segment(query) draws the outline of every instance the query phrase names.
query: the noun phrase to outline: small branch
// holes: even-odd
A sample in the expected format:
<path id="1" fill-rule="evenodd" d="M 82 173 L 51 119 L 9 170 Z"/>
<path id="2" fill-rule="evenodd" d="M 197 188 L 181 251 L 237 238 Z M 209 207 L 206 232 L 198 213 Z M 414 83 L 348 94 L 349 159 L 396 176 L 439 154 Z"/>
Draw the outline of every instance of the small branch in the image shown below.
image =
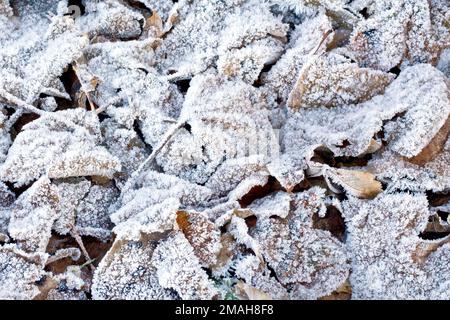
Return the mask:
<path id="1" fill-rule="evenodd" d="M 64 118 L 65 117 L 60 117 L 51 112 L 47 112 L 37 108 L 20 99 L 4 90 L 4 89 L 0 88 L 0 98 L 3 98 L 7 103 L 22 109 L 22 114 L 24 110 L 25 111 L 36 114 L 42 117 L 46 116 L 73 128 L 84 128 L 78 125 L 71 121 Z M 18 119 L 14 120 L 15 121 Z"/>
<path id="2" fill-rule="evenodd" d="M 73 238 L 75 239 L 81 250 L 87 262 L 88 261 L 92 261 L 92 260 L 89 255 L 89 254 L 84 245 L 81 237 L 77 231 L 75 226 L 74 225 L 71 229 L 70 233 Z M 89 264 L 90 267 L 92 271 L 95 271 L 95 267 L 91 264 Z"/>
<path id="3" fill-rule="evenodd" d="M 38 114 L 38 115 L 42 116 L 46 115 L 46 112 L 35 107 L 29 104 L 13 95 L 1 88 L 0 89 L 0 97 L 1 97 L 8 103 L 16 106 L 32 113 Z"/>
<path id="4" fill-rule="evenodd" d="M 73 63 L 73 69 L 80 83 L 82 92 L 85 94 L 90 106 L 90 111 L 95 111 L 96 109 L 92 100 L 91 95 L 92 90 L 88 89 L 86 83 L 81 75 L 76 63 Z M 90 81 L 90 85 L 94 87 L 96 87 L 98 82 L 98 80 L 94 75 Z"/>
<path id="5" fill-rule="evenodd" d="M 132 185 L 134 181 L 148 164 L 153 162 L 156 157 L 170 140 L 177 132 L 179 129 L 185 125 L 185 121 L 181 122 L 178 122 L 168 130 L 159 143 L 153 150 L 146 160 L 136 169 L 128 180 L 125 186 L 124 185 L 124 190 L 128 190 Z"/>
<path id="6" fill-rule="evenodd" d="M 18 109 L 20 110 L 16 110 L 9 118 L 5 124 L 5 129 L 8 131 L 12 130 L 11 129 L 22 115 L 24 114 L 24 109 Z"/>

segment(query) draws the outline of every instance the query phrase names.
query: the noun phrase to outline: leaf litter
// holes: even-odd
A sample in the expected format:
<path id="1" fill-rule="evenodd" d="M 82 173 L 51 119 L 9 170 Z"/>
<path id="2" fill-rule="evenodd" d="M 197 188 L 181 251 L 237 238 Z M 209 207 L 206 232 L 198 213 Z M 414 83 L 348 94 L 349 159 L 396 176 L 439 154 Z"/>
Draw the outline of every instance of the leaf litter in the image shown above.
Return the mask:
<path id="1" fill-rule="evenodd" d="M 449 66 L 450 34 L 448 2 L 435 0 L 360 0 L 356 1 L 288 0 L 79 1 L 76 7 L 68 1 L 0 1 L 0 299 L 94 300 L 98 299 L 450 299 L 449 161 L 450 93 Z"/>

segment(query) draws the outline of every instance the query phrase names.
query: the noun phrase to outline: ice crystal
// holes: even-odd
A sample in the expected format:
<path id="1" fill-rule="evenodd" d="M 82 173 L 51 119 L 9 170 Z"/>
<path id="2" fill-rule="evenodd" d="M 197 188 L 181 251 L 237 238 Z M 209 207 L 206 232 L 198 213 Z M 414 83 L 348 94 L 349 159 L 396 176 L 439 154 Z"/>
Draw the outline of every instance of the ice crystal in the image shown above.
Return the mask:
<path id="1" fill-rule="evenodd" d="M 40 293 L 39 289 L 35 283 L 45 277 L 46 273 L 43 269 L 44 267 L 42 260 L 38 258 L 36 262 L 33 257 L 17 248 L 13 245 L 4 245 L 0 247 L 0 275 L 0 299 L 32 299 Z"/>
<path id="2" fill-rule="evenodd" d="M 105 148 L 98 145 L 100 137 L 98 120 L 92 113 L 79 109 L 55 112 L 58 116 L 73 120 L 77 127 L 69 127 L 51 117 L 42 117 L 28 124 L 16 138 L 8 153 L 7 158 L 0 168 L 0 174 L 3 180 L 13 182 L 18 186 L 26 184 L 47 173 L 50 178 L 59 178 L 97 175 L 111 177 L 115 172 L 120 170 L 120 162 L 108 152 Z"/>
<path id="3" fill-rule="evenodd" d="M 442 239 L 434 240 L 424 240 L 419 237 L 420 232 L 425 228 L 430 214 L 426 197 L 422 194 L 395 193 L 397 194 L 382 194 L 372 201 L 360 200 L 352 198 L 343 203 L 344 214 L 349 230 L 348 238 L 346 245 L 352 260 L 352 272 L 350 277 L 353 298 L 360 299 L 449 299 L 449 291 L 447 278 L 450 271 L 448 265 L 442 262 L 448 259 L 449 244 L 442 245 Z"/>
<path id="4" fill-rule="evenodd" d="M 58 216 L 58 207 L 60 199 L 57 188 L 52 184 L 48 178 L 43 177 L 37 181 L 24 193 L 20 196 L 14 204 L 11 214 L 10 221 L 8 229 L 11 236 L 20 241 L 20 246 L 29 251 L 40 251 L 45 252 L 46 247 L 51 235 L 51 230 L 53 223 Z"/>
<path id="5" fill-rule="evenodd" d="M 0 0 L 0 298 L 61 300 L 126 299 L 449 299 L 449 239 L 450 85 L 449 80 L 450 8 L 447 0 L 148 0 L 22 1 Z"/>
<path id="6" fill-rule="evenodd" d="M 144 237 L 136 241 L 132 241 L 117 239 L 96 270 L 93 280 L 92 293 L 94 299 L 125 299 L 129 300 L 144 299 L 175 299 L 177 296 L 169 290 L 165 289 L 161 286 L 156 272 L 156 268 L 151 261 L 158 241 L 158 237 L 155 236 L 151 237 Z"/>

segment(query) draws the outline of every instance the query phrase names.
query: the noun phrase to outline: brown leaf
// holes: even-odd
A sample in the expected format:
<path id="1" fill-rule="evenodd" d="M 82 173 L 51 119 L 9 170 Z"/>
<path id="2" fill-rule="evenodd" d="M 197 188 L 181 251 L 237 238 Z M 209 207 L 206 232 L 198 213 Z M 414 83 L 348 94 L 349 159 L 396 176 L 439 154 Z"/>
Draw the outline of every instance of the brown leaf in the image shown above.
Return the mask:
<path id="1" fill-rule="evenodd" d="M 242 281 L 239 281 L 236 285 L 235 287 L 236 293 L 239 297 L 243 299 L 254 300 L 272 300 L 272 297 L 267 293 L 250 285 L 249 285 Z"/>
<path id="2" fill-rule="evenodd" d="M 352 170 L 340 169 L 334 170 L 327 170 L 327 176 L 335 183 L 342 187 L 344 190 L 357 197 L 366 199 L 373 198 L 382 191 L 382 186 L 380 182 L 376 180 L 374 175 L 369 172 Z"/>
<path id="3" fill-rule="evenodd" d="M 163 29 L 163 22 L 161 18 L 156 11 L 153 11 L 153 14 L 147 20 L 147 28 L 148 30 L 152 29 L 155 30 L 156 37 L 160 37 L 164 34 Z"/>
<path id="4" fill-rule="evenodd" d="M 179 227 L 183 232 L 186 238 L 192 246 L 196 255 L 204 266 L 214 265 L 217 261 L 217 257 L 221 248 L 220 237 L 220 233 L 213 222 L 209 221 L 208 218 L 200 213 L 194 212 L 178 211 L 176 220 Z"/>
<path id="5" fill-rule="evenodd" d="M 417 155 L 411 158 L 404 158 L 408 161 L 414 164 L 423 165 L 432 160 L 442 151 L 447 140 L 449 136 L 450 130 L 450 116 L 445 123 L 434 137 L 426 147 Z"/>

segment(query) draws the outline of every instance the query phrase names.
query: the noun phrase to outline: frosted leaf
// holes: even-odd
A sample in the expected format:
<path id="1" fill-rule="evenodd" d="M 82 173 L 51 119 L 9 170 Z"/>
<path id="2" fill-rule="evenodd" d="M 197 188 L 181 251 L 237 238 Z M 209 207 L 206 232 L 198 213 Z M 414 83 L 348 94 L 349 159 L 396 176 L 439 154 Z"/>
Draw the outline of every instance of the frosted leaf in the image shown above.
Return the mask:
<path id="1" fill-rule="evenodd" d="M 176 221 L 179 227 L 193 248 L 196 255 L 204 267 L 208 267 L 217 263 L 217 257 L 222 247 L 220 240 L 220 231 L 216 228 L 214 223 L 208 220 L 208 217 L 201 213 L 192 212 L 178 211 Z"/>
<path id="2" fill-rule="evenodd" d="M 291 191 L 295 186 L 299 184 L 304 180 L 305 176 L 304 172 L 308 167 L 308 162 L 313 155 L 314 147 L 307 147 L 303 149 L 291 150 L 282 154 L 276 159 L 268 164 L 267 168 L 270 174 L 275 177 L 286 190 Z"/>
<path id="3" fill-rule="evenodd" d="M 119 1 L 107 0 L 105 1 L 95 1 L 87 2 L 85 8 L 87 14 L 77 18 L 77 24 L 81 27 L 84 32 L 88 33 L 90 38 L 102 36 L 114 39 L 126 39 L 135 38 L 141 35 L 142 31 L 141 24 L 143 24 L 145 19 L 141 14 L 120 3 Z"/>
<path id="4" fill-rule="evenodd" d="M 261 258 L 260 245 L 255 239 L 248 234 L 249 230 L 245 220 L 237 215 L 233 215 L 229 224 L 227 231 L 235 238 L 237 243 L 243 245 L 247 248 L 253 251 L 255 255 L 259 258 Z"/>
<path id="5" fill-rule="evenodd" d="M 178 199 L 169 197 L 159 203 L 150 205 L 141 211 L 131 216 L 129 206 L 125 206 L 112 214 L 111 219 L 116 225 L 113 230 L 114 233 L 121 238 L 129 240 L 134 240 L 139 239 L 141 233 L 149 234 L 171 230 L 174 226 L 176 221 L 176 213 L 180 206 L 180 203 Z"/>
<path id="6" fill-rule="evenodd" d="M 436 21 L 430 12 L 430 2 L 425 0 L 402 1 L 385 0 L 381 1 L 371 1 L 368 12 L 370 16 L 366 19 L 361 19 L 354 29 L 350 41 L 349 47 L 354 51 L 359 62 L 366 67 L 370 67 L 387 71 L 403 63 L 411 64 L 432 62 L 439 53 L 442 46 L 437 40 L 441 35 L 441 31 L 446 26 L 433 26 L 432 21 Z"/>
<path id="7" fill-rule="evenodd" d="M 53 113 L 60 116 L 73 121 L 83 127 L 72 128 L 48 116 L 44 116 L 26 125 L 16 138 L 8 153 L 7 158 L 0 168 L 0 174 L 3 180 L 13 182 L 19 187 L 38 178 L 47 172 L 51 178 L 58 178 L 95 175 L 111 177 L 115 172 L 120 170 L 120 162 L 108 152 L 105 148 L 98 145 L 100 139 L 98 119 L 93 114 L 82 109 L 73 109 Z"/>
<path id="8" fill-rule="evenodd" d="M 266 75 L 262 79 L 264 90 L 270 98 L 271 104 L 274 108 L 278 107 L 278 103 L 285 103 L 296 82 L 299 73 L 308 55 L 318 44 L 327 30 L 332 30 L 332 24 L 329 18 L 324 14 L 318 14 L 318 17 L 306 19 L 302 24 L 298 25 L 292 35 L 293 38 L 286 51 Z"/>
<path id="9" fill-rule="evenodd" d="M 59 216 L 54 223 L 53 230 L 63 235 L 69 233 L 75 224 L 76 215 L 76 211 L 81 201 L 86 195 L 89 191 L 91 184 L 89 181 L 83 178 L 78 178 L 59 182 L 55 182 L 55 186 L 57 187 L 60 198 L 59 212 Z"/>
<path id="10" fill-rule="evenodd" d="M 259 221 L 256 228 L 251 233 L 260 244 L 263 256 L 269 265 L 275 272 L 280 282 L 290 290 L 290 297 L 294 299 L 315 299 L 329 294 L 340 286 L 346 280 L 348 273 L 347 257 L 343 246 L 338 240 L 334 239 L 328 231 L 318 230 L 297 223 L 295 219 L 290 222 L 276 218 Z"/>
<path id="11" fill-rule="evenodd" d="M 153 171 L 149 171 L 134 182 L 136 184 L 128 190 L 122 192 L 120 200 L 115 207 L 116 212 L 112 214 L 111 219 L 119 221 L 124 221 L 130 217 L 138 215 L 148 210 L 153 206 L 167 200 L 172 203 L 178 200 L 182 206 L 192 206 L 199 205 L 209 200 L 212 195 L 211 190 L 203 186 L 190 183 L 177 177 Z M 176 212 L 169 213 L 170 215 Z"/>
<path id="12" fill-rule="evenodd" d="M 44 252 L 46 248 L 51 235 L 51 230 L 53 223 L 58 217 L 58 207 L 60 199 L 57 188 L 52 184 L 48 178 L 43 177 L 37 181 L 25 192 L 20 196 L 14 204 L 12 210 L 8 229 L 11 236 L 20 242 L 20 246 L 28 251 L 40 251 Z"/>
<path id="13" fill-rule="evenodd" d="M 218 48 L 219 56 L 217 63 L 218 71 L 223 74 L 232 77 L 237 77 L 251 84 L 258 79 L 260 73 L 265 65 L 275 62 L 280 57 L 284 50 L 284 41 L 287 30 L 287 25 L 283 24 L 280 19 L 273 16 L 268 9 L 256 13 L 253 8 L 252 11 L 245 11 L 227 18 L 225 22 L 227 26 L 222 32 L 220 44 Z"/>
<path id="14" fill-rule="evenodd" d="M 162 287 L 175 290 L 182 299 L 189 299 L 193 300 L 202 299 L 210 299 L 217 298 L 219 293 L 206 273 L 201 267 L 201 262 L 196 256 L 192 247 L 181 232 L 175 232 L 166 239 L 159 243 L 155 250 L 151 260 L 152 265 L 156 267 L 156 275 Z"/>
<path id="15" fill-rule="evenodd" d="M 243 3 L 243 0 L 239 0 L 235 1 L 231 0 L 224 1 L 212 0 L 201 0 L 190 3 L 184 0 L 179 7 L 179 21 L 165 39 L 162 45 L 157 51 L 157 53 L 161 62 L 158 66 L 162 74 L 178 74 L 183 77 L 188 77 L 192 74 L 195 74 L 206 70 L 208 66 L 212 64 L 219 41 L 218 31 L 223 28 L 223 21 L 225 17 L 233 12 L 233 4 Z"/>
<path id="16" fill-rule="evenodd" d="M 220 73 L 229 77 L 236 77 L 250 84 L 254 83 L 258 78 L 264 66 L 274 61 L 281 55 L 283 48 L 276 40 L 269 39 L 264 41 L 259 41 L 243 48 L 230 51 L 227 51 L 220 56 L 217 62 L 219 71 Z"/>
<path id="17" fill-rule="evenodd" d="M 133 172 L 138 168 L 139 164 L 143 162 L 148 155 L 148 151 L 146 150 L 144 142 L 140 138 L 135 131 L 125 128 L 110 120 L 106 120 L 101 123 L 104 134 L 105 144 L 111 154 L 119 159 L 121 163 L 121 171 L 115 175 L 116 182 L 120 188 Z"/>
<path id="18" fill-rule="evenodd" d="M 330 53 L 316 59 L 312 65 L 303 72 L 291 94 L 297 96 L 295 107 L 305 107 L 324 106 L 328 107 L 358 103 L 366 101 L 378 94 L 383 93 L 385 87 L 394 79 L 394 75 L 367 68 L 360 68 L 356 63 L 352 63 L 350 59 L 335 53 Z"/>
<path id="19" fill-rule="evenodd" d="M 429 144 L 431 140 L 445 123 L 450 114 L 450 82 L 444 74 L 429 65 L 423 64 L 407 68 L 403 71 L 389 89 L 393 92 L 397 92 L 397 100 L 407 107 L 405 114 L 390 122 L 384 126 L 385 130 L 386 140 L 390 149 L 404 156 L 409 157 L 415 156 L 425 147 Z"/>
<path id="20" fill-rule="evenodd" d="M 119 160 L 111 155 L 107 150 L 102 147 L 91 147 L 93 150 L 74 150 L 71 146 L 71 150 L 67 150 L 56 163 L 52 164 L 48 170 L 49 177 L 54 178 L 74 177 L 83 176 L 100 176 L 112 178 L 114 173 L 120 170 L 121 166 Z"/>
<path id="21" fill-rule="evenodd" d="M 292 209 L 291 208 L 293 219 L 299 224 L 313 228 L 313 216 L 316 215 L 319 217 L 324 217 L 327 209 L 325 203 L 325 194 L 326 190 L 322 188 L 318 187 L 313 187 L 301 193 L 297 193 L 293 196 Z"/>
<path id="22" fill-rule="evenodd" d="M 49 89 L 58 90 L 55 86 L 56 80 L 70 63 L 78 58 L 88 43 L 88 39 L 79 31 L 70 17 L 62 16 L 53 16 L 49 25 L 47 18 L 31 14 L 36 8 L 24 6 L 24 12 L 19 11 L 19 29 L 12 33 L 15 37 L 1 43 L 0 64 L 3 76 L 0 82 L 0 87 L 27 102 L 34 102 L 42 92 L 48 92 Z"/>
<path id="23" fill-rule="evenodd" d="M 146 142 L 153 146 L 160 140 L 163 135 L 177 119 L 181 110 L 183 102 L 183 96 L 176 86 L 161 78 L 156 74 L 152 73 L 148 73 L 144 78 L 137 81 L 130 82 L 126 81 L 122 86 L 124 93 L 129 97 L 131 110 L 132 109 Z"/>
<path id="24" fill-rule="evenodd" d="M 118 122 L 125 125 L 131 126 L 135 116 L 132 109 L 114 108 L 110 105 L 123 104 L 128 105 L 130 99 L 136 98 L 136 93 L 144 92 L 147 85 L 147 81 L 145 75 L 151 71 L 154 63 L 153 51 L 159 42 L 155 39 L 149 38 L 144 40 L 133 40 L 125 42 L 101 42 L 90 45 L 84 52 L 86 63 L 77 65 L 79 69 L 98 78 L 99 81 L 91 98 L 100 106 L 109 106 L 107 112 L 112 115 L 118 113 L 115 117 Z M 120 118 L 120 112 L 129 112 L 128 119 L 126 118 L 119 122 Z M 151 80 L 155 77 L 149 74 L 148 78 Z M 159 99 L 159 97 L 152 97 L 153 101 Z M 135 81 L 136 87 L 131 86 Z M 127 92 L 120 92 L 125 88 Z"/>
<path id="25" fill-rule="evenodd" d="M 258 172 L 265 172 L 265 167 L 263 157 L 254 155 L 246 158 L 240 158 L 227 160 L 220 165 L 205 185 L 213 191 L 216 196 L 221 196 L 225 195 L 230 191 L 236 188 L 239 184 L 242 181 Z"/>
<path id="26" fill-rule="evenodd" d="M 233 82 L 218 76 L 209 74 L 194 77 L 188 90 L 179 121 L 188 123 L 191 131 L 180 129 L 157 158 L 157 162 L 166 172 L 196 183 L 204 184 L 219 167 L 223 163 L 228 159 L 241 158 L 259 154 L 265 158 L 272 156 L 268 147 L 276 140 L 264 108 L 264 100 L 260 92 L 255 88 L 240 81 Z M 184 146 L 190 145 L 189 150 Z M 244 167 L 245 162 L 241 161 Z"/>
<path id="27" fill-rule="evenodd" d="M 252 202 L 248 207 L 255 215 L 259 220 L 271 218 L 269 217 L 276 215 L 281 218 L 285 218 L 288 216 L 290 209 L 291 196 L 289 194 L 282 192 L 277 192 L 272 194 L 261 199 L 258 199 Z"/>
<path id="28" fill-rule="evenodd" d="M 317 12 L 318 8 L 324 8 L 332 10 L 336 10 L 342 8 L 346 1 L 340 0 L 266 0 L 269 2 L 275 4 L 279 6 L 281 10 L 285 11 L 289 10 L 293 10 L 296 14 L 301 15 L 301 14 L 312 15 Z"/>
<path id="29" fill-rule="evenodd" d="M 388 188 L 392 190 L 397 190 L 424 191 L 431 190 L 435 192 L 448 190 L 450 187 L 450 171 L 449 167 L 450 157 L 450 140 L 447 140 L 443 150 L 436 158 L 423 165 L 414 164 L 388 150 L 376 155 L 368 164 L 368 169 L 372 171 L 376 176 L 378 180 L 388 184 Z"/>
<path id="30" fill-rule="evenodd" d="M 92 185 L 87 193 L 79 203 L 76 210 L 76 228 L 80 235 L 92 236 L 104 240 L 110 236 L 110 231 L 112 228 L 109 212 L 109 208 L 116 200 L 119 195 L 117 188 L 111 183 L 104 185 Z"/>
<path id="31" fill-rule="evenodd" d="M 343 213 L 349 232 L 346 243 L 352 262 L 352 272 L 350 278 L 350 282 L 352 286 L 352 297 L 356 299 L 449 299 L 449 289 L 448 278 L 450 271 L 448 264 L 441 262 L 448 260 L 448 245 L 439 245 L 447 239 L 429 240 L 423 240 L 418 235 L 426 227 L 430 214 L 426 197 L 421 194 L 397 193 L 395 194 L 383 194 L 370 201 L 351 198 L 343 203 Z M 431 246 L 435 247 L 431 252 L 423 249 Z"/>
<path id="32" fill-rule="evenodd" d="M 137 241 L 132 241 L 116 239 L 113 245 L 96 269 L 93 280 L 92 289 L 92 298 L 97 300 L 114 299 L 137 300 L 145 299 L 152 300 L 158 299 L 163 300 L 175 299 L 178 297 L 170 291 L 163 288 L 159 283 L 155 266 L 150 262 L 154 254 L 154 250 L 161 236 L 155 235 L 151 236 L 145 236 Z"/>
<path id="33" fill-rule="evenodd" d="M 273 299 L 288 299 L 288 293 L 286 289 L 279 282 L 275 280 L 276 278 L 270 276 L 270 270 L 262 263 L 260 259 L 255 256 L 251 255 L 243 256 L 243 257 L 235 262 L 235 268 L 236 276 L 244 280 L 246 285 L 252 286 L 268 296 Z"/>
<path id="34" fill-rule="evenodd" d="M 29 300 L 37 296 L 41 292 L 35 283 L 47 275 L 43 269 L 45 264 L 34 261 L 33 257 L 14 246 L 16 245 L 4 245 L 0 247 L 0 299 L 6 299 Z"/>

